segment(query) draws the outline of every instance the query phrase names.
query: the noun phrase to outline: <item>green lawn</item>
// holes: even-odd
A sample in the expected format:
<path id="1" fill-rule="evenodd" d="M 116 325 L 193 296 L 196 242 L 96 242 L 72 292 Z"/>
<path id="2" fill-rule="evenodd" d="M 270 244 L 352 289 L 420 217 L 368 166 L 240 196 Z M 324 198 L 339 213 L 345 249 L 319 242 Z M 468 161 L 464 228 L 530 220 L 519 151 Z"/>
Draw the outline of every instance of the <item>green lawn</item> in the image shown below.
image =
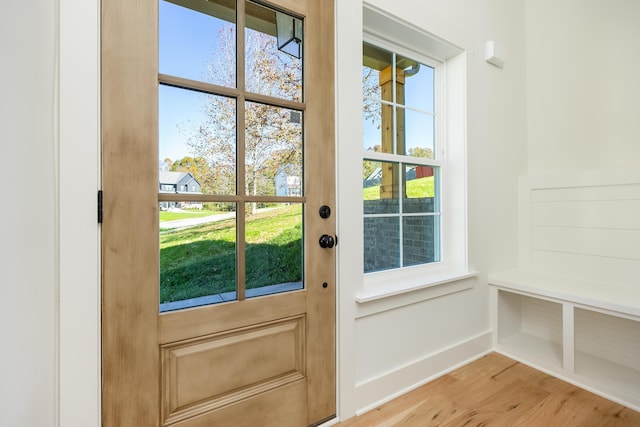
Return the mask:
<path id="1" fill-rule="evenodd" d="M 231 291 L 235 290 L 236 254 L 236 237 L 235 220 L 233 219 L 176 230 L 169 230 L 160 232 L 160 263 L 161 267 L 160 302 L 168 302 Z M 248 217 L 246 225 L 246 278 L 247 288 L 251 288 L 274 284 L 302 281 L 302 226 L 301 205 L 295 205 L 270 210 Z"/>
<path id="2" fill-rule="evenodd" d="M 210 211 L 206 210 L 189 210 L 191 211 L 182 212 L 164 211 L 160 211 L 160 215 L 159 218 L 160 222 L 191 218 L 200 217 L 218 214 L 223 212 Z"/>
<path id="3" fill-rule="evenodd" d="M 434 197 L 434 176 L 411 180 L 406 182 L 407 197 L 412 198 Z M 378 200 L 380 197 L 380 186 L 374 186 L 363 189 L 363 200 Z"/>

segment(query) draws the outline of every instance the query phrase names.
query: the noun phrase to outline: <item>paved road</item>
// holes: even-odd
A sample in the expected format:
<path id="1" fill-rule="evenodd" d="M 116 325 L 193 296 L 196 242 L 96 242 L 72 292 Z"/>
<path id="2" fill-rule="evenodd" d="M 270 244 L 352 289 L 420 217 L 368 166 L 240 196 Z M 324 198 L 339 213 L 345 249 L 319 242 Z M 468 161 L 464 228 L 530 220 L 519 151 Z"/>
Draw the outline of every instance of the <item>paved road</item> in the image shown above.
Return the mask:
<path id="1" fill-rule="evenodd" d="M 190 218 L 170 221 L 160 222 L 160 228 L 165 229 L 185 228 L 197 225 L 225 220 L 235 218 L 235 212 L 231 212 L 226 214 L 219 214 L 201 217 Z"/>
<path id="2" fill-rule="evenodd" d="M 169 221 L 165 221 L 160 223 L 160 229 L 168 229 L 185 228 L 193 226 L 198 225 L 226 220 L 235 218 L 236 214 L 235 212 L 231 212 L 226 214 L 219 214 L 202 217 L 191 218 Z M 257 211 L 262 212 L 268 211 L 275 208 L 262 208 Z"/>

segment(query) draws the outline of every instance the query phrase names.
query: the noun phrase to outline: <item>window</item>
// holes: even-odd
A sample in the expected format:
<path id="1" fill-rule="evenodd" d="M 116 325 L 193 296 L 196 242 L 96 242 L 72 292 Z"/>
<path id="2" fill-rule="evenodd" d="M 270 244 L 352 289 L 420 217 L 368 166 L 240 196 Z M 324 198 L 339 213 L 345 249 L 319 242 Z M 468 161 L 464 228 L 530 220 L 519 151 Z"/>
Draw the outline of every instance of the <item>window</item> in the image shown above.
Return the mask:
<path id="1" fill-rule="evenodd" d="M 438 94 L 437 75 L 440 63 L 418 55 L 405 55 L 365 41 L 363 45 L 363 203 L 364 225 L 364 272 L 367 273 L 440 262 L 440 175 L 447 166 L 441 162 L 437 109 Z"/>
<path id="2" fill-rule="evenodd" d="M 360 149 L 345 149 L 343 154 L 351 160 L 340 169 L 343 179 L 350 178 L 343 186 L 342 204 L 356 209 L 356 199 L 361 214 L 357 228 L 362 251 L 362 263 L 356 267 L 362 275 L 362 283 L 356 294 L 356 301 L 363 303 L 437 285 L 438 290 L 420 293 L 419 299 L 464 289 L 470 282 L 458 281 L 478 274 L 469 269 L 467 254 L 466 93 L 467 54 L 460 44 L 453 44 L 422 29 L 414 27 L 398 18 L 365 5 L 363 12 L 363 53 L 361 65 L 362 103 L 345 102 L 345 108 L 361 108 L 362 114 Z M 357 137 L 350 126 L 344 125 L 346 135 Z M 353 171 L 347 168 L 347 164 L 362 166 Z M 348 218 L 345 223 L 357 224 L 355 219 Z M 400 300 L 388 300 L 389 308 Z"/>

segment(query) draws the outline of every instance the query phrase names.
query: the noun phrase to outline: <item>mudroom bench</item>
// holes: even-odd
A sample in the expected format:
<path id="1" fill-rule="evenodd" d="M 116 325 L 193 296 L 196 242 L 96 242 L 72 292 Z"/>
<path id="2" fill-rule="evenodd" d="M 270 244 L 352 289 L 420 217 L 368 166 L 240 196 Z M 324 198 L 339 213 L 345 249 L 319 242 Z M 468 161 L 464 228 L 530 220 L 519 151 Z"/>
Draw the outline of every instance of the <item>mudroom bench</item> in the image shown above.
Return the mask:
<path id="1" fill-rule="evenodd" d="M 640 412 L 640 288 L 592 282 L 536 273 L 513 270 L 490 275 L 492 327 L 494 334 L 494 348 L 498 352 L 636 410 Z"/>

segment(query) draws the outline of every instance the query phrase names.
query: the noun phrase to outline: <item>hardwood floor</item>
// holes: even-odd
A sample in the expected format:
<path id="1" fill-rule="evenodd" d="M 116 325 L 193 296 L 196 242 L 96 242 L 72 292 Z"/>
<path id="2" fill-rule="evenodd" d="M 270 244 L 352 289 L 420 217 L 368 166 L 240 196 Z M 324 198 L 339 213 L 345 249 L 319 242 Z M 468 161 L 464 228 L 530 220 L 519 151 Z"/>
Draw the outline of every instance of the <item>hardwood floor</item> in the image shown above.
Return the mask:
<path id="1" fill-rule="evenodd" d="M 458 369 L 359 417 L 354 417 L 337 425 L 341 427 L 411 427 L 440 426 L 444 427 L 521 426 L 549 427 L 556 426 L 631 427 L 640 426 L 640 413 L 612 402 L 496 353 L 492 353 L 472 363 Z"/>

